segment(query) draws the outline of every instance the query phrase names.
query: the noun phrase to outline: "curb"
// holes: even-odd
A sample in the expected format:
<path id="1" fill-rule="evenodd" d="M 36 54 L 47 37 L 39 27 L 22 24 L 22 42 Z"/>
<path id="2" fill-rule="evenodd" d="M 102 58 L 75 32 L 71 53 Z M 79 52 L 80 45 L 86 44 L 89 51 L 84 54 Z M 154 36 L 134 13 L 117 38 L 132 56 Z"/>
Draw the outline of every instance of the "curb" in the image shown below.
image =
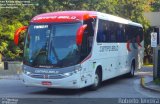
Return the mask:
<path id="1" fill-rule="evenodd" d="M 144 77 L 141 77 L 140 83 L 143 88 L 148 90 L 160 93 L 160 90 L 157 90 L 146 86 L 145 83 Z"/>

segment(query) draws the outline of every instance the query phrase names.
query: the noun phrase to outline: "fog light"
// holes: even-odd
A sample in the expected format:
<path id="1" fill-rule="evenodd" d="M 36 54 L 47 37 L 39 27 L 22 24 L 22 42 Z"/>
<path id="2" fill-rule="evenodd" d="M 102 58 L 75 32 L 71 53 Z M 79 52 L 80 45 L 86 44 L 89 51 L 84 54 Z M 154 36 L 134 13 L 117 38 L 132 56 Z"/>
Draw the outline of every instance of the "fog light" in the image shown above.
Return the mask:
<path id="1" fill-rule="evenodd" d="M 26 72 L 27 75 L 30 75 L 32 73 L 30 72 Z"/>

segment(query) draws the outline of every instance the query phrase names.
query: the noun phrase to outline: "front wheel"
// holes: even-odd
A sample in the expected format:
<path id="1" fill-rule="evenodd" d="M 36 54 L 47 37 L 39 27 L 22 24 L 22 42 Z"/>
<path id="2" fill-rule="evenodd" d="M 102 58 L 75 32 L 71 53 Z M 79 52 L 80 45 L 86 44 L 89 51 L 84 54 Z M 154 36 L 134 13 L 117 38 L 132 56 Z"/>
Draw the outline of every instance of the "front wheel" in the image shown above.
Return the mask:
<path id="1" fill-rule="evenodd" d="M 97 70 L 95 74 L 93 86 L 92 84 L 90 89 L 93 90 L 97 90 L 99 87 L 101 83 L 101 75 L 100 71 Z"/>
<path id="2" fill-rule="evenodd" d="M 129 73 L 128 74 L 129 77 L 134 77 L 135 71 L 135 64 L 133 62 L 131 65 L 131 69 Z"/>

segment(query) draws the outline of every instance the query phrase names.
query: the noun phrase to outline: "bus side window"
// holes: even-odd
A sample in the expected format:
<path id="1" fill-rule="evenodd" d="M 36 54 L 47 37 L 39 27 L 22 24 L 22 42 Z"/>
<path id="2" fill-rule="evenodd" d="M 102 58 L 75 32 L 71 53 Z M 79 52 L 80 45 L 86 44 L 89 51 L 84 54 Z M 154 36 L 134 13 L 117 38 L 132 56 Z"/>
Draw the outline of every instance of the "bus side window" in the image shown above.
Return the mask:
<path id="1" fill-rule="evenodd" d="M 93 22 L 97 22 L 91 19 L 89 20 L 84 21 L 84 24 L 87 24 L 87 27 L 84 33 L 82 42 L 81 51 L 81 60 L 83 60 L 91 51 L 93 42 L 94 30 L 95 27 L 92 26 L 95 26 L 95 23 Z"/>
<path id="2" fill-rule="evenodd" d="M 86 30 L 87 34 L 86 32 L 87 37 L 87 41 L 88 53 L 91 51 L 92 44 L 93 42 L 94 30 L 95 26 L 94 28 L 95 24 L 95 21 L 89 20 L 87 22 L 86 20 L 87 28 Z"/>
<path id="3" fill-rule="evenodd" d="M 125 37 L 126 41 L 128 41 L 132 38 L 129 37 L 131 36 L 130 29 L 129 25 L 125 25 L 125 31 L 126 29 L 125 33 Z"/>
<path id="4" fill-rule="evenodd" d="M 105 21 L 104 24 L 103 30 L 104 28 L 103 32 L 104 38 L 104 42 L 109 42 L 111 38 L 110 35 L 111 37 L 110 32 L 110 26 L 109 21 Z"/>
<path id="5" fill-rule="evenodd" d="M 116 35 L 117 33 L 116 32 L 117 28 L 116 23 L 112 22 L 110 22 L 111 26 L 110 29 L 111 27 L 111 32 L 110 37 L 111 35 L 110 42 L 116 42 Z"/>
<path id="6" fill-rule="evenodd" d="M 99 20 L 98 27 L 97 38 L 97 42 L 103 42 L 103 27 L 102 20 Z"/>
<path id="7" fill-rule="evenodd" d="M 101 42 L 107 42 L 109 39 L 110 38 L 109 35 L 108 22 L 107 22 L 104 20 L 99 20 L 98 29 L 97 38 L 97 42 L 103 43 Z"/>
<path id="8" fill-rule="evenodd" d="M 124 32 L 125 32 L 123 24 L 118 24 L 117 33 L 117 42 L 124 42 L 125 41 L 125 37 Z"/>

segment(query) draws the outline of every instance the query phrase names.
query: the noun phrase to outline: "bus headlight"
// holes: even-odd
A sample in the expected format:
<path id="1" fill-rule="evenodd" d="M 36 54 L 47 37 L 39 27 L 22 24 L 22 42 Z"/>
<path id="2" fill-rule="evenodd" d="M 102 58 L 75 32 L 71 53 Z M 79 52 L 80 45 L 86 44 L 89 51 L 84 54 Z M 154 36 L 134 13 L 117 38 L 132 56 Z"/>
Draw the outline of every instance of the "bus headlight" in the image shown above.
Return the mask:
<path id="1" fill-rule="evenodd" d="M 70 77 L 69 76 L 73 75 L 73 72 L 69 72 L 62 74 L 66 77 Z"/>
<path id="2" fill-rule="evenodd" d="M 77 73 L 82 70 L 82 69 L 81 65 L 76 65 L 78 66 L 75 66 L 74 70 L 70 72 L 63 73 L 61 74 L 65 77 L 68 77 L 72 75 Z"/>
<path id="3" fill-rule="evenodd" d="M 29 76 L 31 75 L 31 72 L 25 70 L 23 71 L 24 73 L 25 74 Z"/>
<path id="4" fill-rule="evenodd" d="M 77 65 L 76 67 L 75 65 L 75 69 L 74 72 L 76 73 L 82 70 L 82 69 L 81 65 Z"/>

